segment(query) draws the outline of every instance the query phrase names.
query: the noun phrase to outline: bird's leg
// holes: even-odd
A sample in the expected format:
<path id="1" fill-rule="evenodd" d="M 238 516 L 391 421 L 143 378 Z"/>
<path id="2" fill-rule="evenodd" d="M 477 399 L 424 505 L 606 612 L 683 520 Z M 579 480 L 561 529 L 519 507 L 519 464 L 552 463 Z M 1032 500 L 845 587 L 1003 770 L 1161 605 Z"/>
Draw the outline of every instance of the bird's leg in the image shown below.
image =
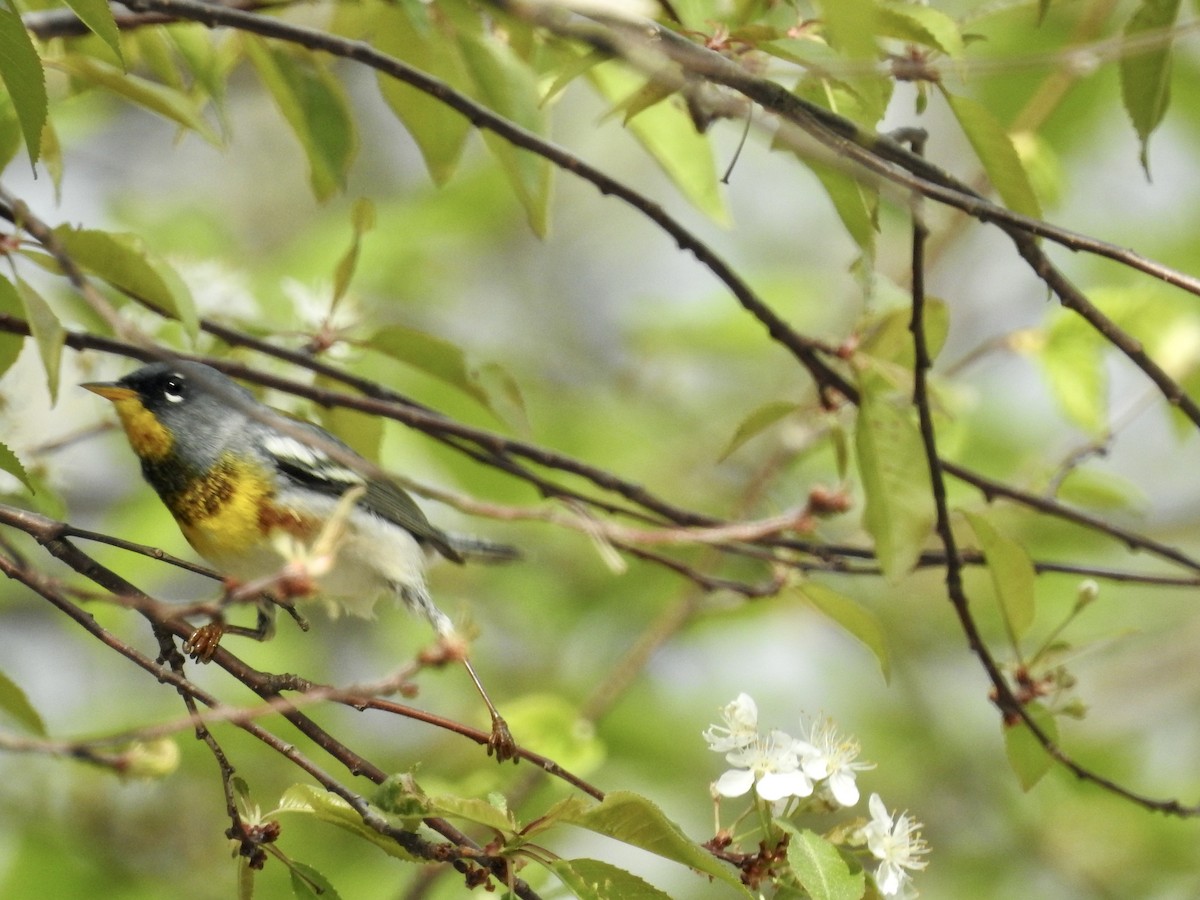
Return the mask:
<path id="1" fill-rule="evenodd" d="M 506 723 L 490 699 L 468 658 L 465 654 L 461 661 L 486 705 L 491 718 L 491 734 L 487 743 L 488 755 L 495 755 L 498 762 L 503 763 L 511 758 L 515 765 L 518 760 L 517 746 Z"/>

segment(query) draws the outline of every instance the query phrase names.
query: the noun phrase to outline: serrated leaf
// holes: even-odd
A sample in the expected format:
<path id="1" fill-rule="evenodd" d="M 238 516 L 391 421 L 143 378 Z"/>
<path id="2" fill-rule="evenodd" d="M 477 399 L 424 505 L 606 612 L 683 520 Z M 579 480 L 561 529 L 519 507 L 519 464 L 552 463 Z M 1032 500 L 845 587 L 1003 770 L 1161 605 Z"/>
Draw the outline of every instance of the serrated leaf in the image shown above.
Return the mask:
<path id="1" fill-rule="evenodd" d="M 1012 725 L 1004 725 L 1004 739 L 1007 758 L 1023 790 L 1028 791 L 1039 781 L 1053 765 L 1052 757 L 1022 721 Z M 1059 740 L 1056 718 L 1041 704 L 1034 702 L 1025 706 L 1032 718 L 1055 744 Z"/>
<path id="2" fill-rule="evenodd" d="M 670 896 L 634 874 L 602 861 L 587 859 L 555 859 L 548 867 L 579 900 L 671 900 Z"/>
<path id="3" fill-rule="evenodd" d="M 22 127 L 12 103 L 8 90 L 0 90 L 0 170 L 6 168 L 16 156 L 23 143 L 23 136 Z"/>
<path id="4" fill-rule="evenodd" d="M 108 0 L 66 0 L 67 5 L 74 11 L 81 21 L 111 49 L 117 61 L 124 65 L 123 56 L 120 44 L 120 35 Z"/>
<path id="5" fill-rule="evenodd" d="M 280 812 L 309 814 L 324 822 L 336 825 L 377 846 L 392 857 L 412 862 L 425 862 L 421 858 L 413 856 L 398 843 L 365 824 L 357 812 L 341 797 L 309 785 L 297 784 L 287 789 L 281 798 L 279 806 Z"/>
<path id="6" fill-rule="evenodd" d="M 797 403 L 788 401 L 770 401 L 753 410 L 741 420 L 728 444 L 719 457 L 719 461 L 724 461 L 746 442 L 755 437 L 780 420 L 800 408 Z"/>
<path id="7" fill-rule="evenodd" d="M 813 582 L 807 582 L 798 586 L 797 591 L 819 611 L 839 625 L 849 634 L 864 645 L 875 657 L 885 682 L 890 682 L 890 653 L 885 630 L 879 619 L 866 607 L 824 585 Z"/>
<path id="8" fill-rule="evenodd" d="M 93 57 L 74 55 L 55 60 L 54 65 L 88 86 L 101 87 L 124 99 L 193 131 L 211 143 L 220 144 L 219 136 L 204 117 L 197 102 L 183 92 L 122 71 Z"/>
<path id="9" fill-rule="evenodd" d="M 775 825 L 790 836 L 787 852 L 788 863 L 800 884 L 808 893 L 811 900 L 861 900 L 866 890 L 865 876 L 862 870 L 851 872 L 849 866 L 836 847 L 826 839 L 808 829 L 798 829 L 788 823 L 776 820 Z"/>
<path id="10" fill-rule="evenodd" d="M 876 556 L 887 579 L 895 581 L 911 571 L 932 529 L 935 517 L 931 493 L 931 484 L 923 443 L 916 423 L 914 410 L 906 403 L 901 406 L 891 401 L 888 382 L 869 370 L 863 370 L 860 379 L 861 398 L 855 432 L 856 457 L 865 497 L 864 526 L 874 539 Z"/>
<path id="11" fill-rule="evenodd" d="M 427 7 L 423 4 L 383 3 L 374 5 L 370 11 L 372 26 L 372 43 L 382 52 L 392 55 L 462 91 L 466 91 L 469 77 L 456 43 L 445 33 L 433 27 L 427 17 Z M 447 183 L 457 168 L 471 128 L 467 118 L 430 95 L 379 72 L 378 81 L 382 96 L 417 144 L 431 178 L 438 186 Z"/>
<path id="12" fill-rule="evenodd" d="M 1033 218 L 1041 218 L 1041 208 L 1025 168 L 1009 134 L 986 106 L 970 98 L 952 94 L 943 89 L 943 93 L 955 117 L 974 150 L 992 185 L 1006 205 L 1014 211 Z"/>
<path id="13" fill-rule="evenodd" d="M 61 356 L 67 332 L 47 302 L 24 280 L 18 279 L 16 287 L 31 333 L 38 348 L 40 358 L 47 377 L 47 386 L 52 405 L 56 402 L 61 364 Z"/>
<path id="14" fill-rule="evenodd" d="M 965 511 L 964 516 L 975 533 L 986 563 L 1006 627 L 1015 646 L 1033 623 L 1036 609 L 1035 598 L 1036 571 L 1029 556 L 1017 542 L 999 532 L 985 517 Z"/>
<path id="15" fill-rule="evenodd" d="M 548 814 L 541 828 L 528 828 L 524 834 L 529 835 L 557 823 L 572 824 L 623 842 L 690 867 L 717 878 L 737 889 L 741 896 L 751 896 L 732 869 L 721 863 L 686 836 L 680 827 L 665 816 L 661 809 L 644 797 L 628 791 L 611 791 L 601 803 L 589 804 L 574 797 L 552 808 L 553 815 Z"/>
<path id="16" fill-rule="evenodd" d="M 964 47 L 961 31 L 954 19 L 937 9 L 912 3 L 885 0 L 878 5 L 877 12 L 881 33 L 896 38 L 926 45 L 942 51 L 952 58 L 961 57 Z"/>
<path id="17" fill-rule="evenodd" d="M 14 108 L 31 162 L 36 162 L 40 155 L 42 130 L 47 117 L 48 104 L 43 67 L 34 45 L 19 16 L 6 9 L 0 9 L 0 75 Z"/>
<path id="18" fill-rule="evenodd" d="M 198 319 L 191 295 L 185 284 L 172 267 L 151 252 L 139 235 L 88 229 L 77 229 L 64 225 L 55 229 L 54 234 L 74 260 L 87 271 L 134 298 L 180 321 L 189 335 L 195 335 L 198 329 Z"/>
<path id="19" fill-rule="evenodd" d="M 288 863 L 292 890 L 296 900 L 340 900 L 340 895 L 325 876 L 307 864 L 291 861 Z"/>
<path id="20" fill-rule="evenodd" d="M 307 158 L 312 189 L 318 200 L 325 200 L 344 187 L 348 170 L 357 152 L 358 141 L 347 97 L 340 83 L 310 55 L 302 56 L 287 49 L 279 48 L 265 40 L 243 33 L 242 37 L 247 54 L 279 110 L 297 138 Z"/>
<path id="21" fill-rule="evenodd" d="M 728 215 L 722 195 L 711 142 L 698 132 L 687 112 L 673 104 L 663 103 L 648 109 L 628 123 L 628 128 L 688 201 L 719 224 L 728 222 Z M 638 77 L 612 63 L 593 67 L 588 73 L 589 79 L 609 101 L 615 101 L 627 95 L 641 84 Z"/>
<path id="22" fill-rule="evenodd" d="M 0 710 L 27 730 L 43 738 L 46 734 L 44 722 L 22 689 L 2 672 L 0 672 Z M 7 470 L 3 458 L 5 454 L 11 454 L 7 447 L 0 443 L 0 468 Z"/>
<path id="23" fill-rule="evenodd" d="M 460 33 L 458 44 L 477 97 L 491 109 L 535 134 L 544 135 L 548 127 L 546 114 L 540 103 L 536 79 L 531 68 L 507 46 L 485 34 Z M 527 221 L 536 235 L 543 236 L 547 233 L 550 192 L 553 168 L 545 158 L 519 148 L 490 131 L 484 131 L 484 138 L 526 212 Z"/>
<path id="24" fill-rule="evenodd" d="M 1178 15 L 1181 0 L 1143 0 L 1126 26 L 1124 33 L 1127 39 L 1134 39 L 1149 32 L 1158 32 L 1162 38 L 1148 47 L 1130 48 L 1120 55 L 1120 73 L 1123 103 L 1139 138 L 1141 146 L 1139 158 L 1143 168 L 1149 178 L 1148 147 L 1149 137 L 1162 121 L 1169 104 L 1173 49 L 1168 29 L 1173 25 Z"/>

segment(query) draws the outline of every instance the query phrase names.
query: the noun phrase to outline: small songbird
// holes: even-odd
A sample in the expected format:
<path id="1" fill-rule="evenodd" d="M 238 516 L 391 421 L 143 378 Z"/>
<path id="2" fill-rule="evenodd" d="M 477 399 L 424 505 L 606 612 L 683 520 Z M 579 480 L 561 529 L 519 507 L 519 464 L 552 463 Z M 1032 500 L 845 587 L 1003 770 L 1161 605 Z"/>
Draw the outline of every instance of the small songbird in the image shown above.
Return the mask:
<path id="1" fill-rule="evenodd" d="M 430 552 L 460 563 L 465 557 L 512 558 L 512 548 L 450 535 L 431 524 L 410 495 L 386 478 L 342 441 L 317 426 L 287 416 L 257 401 L 250 392 L 210 366 L 183 360 L 149 363 L 115 382 L 92 382 L 81 386 L 113 402 L 143 474 L 170 511 L 190 545 L 221 573 L 243 583 L 272 577 L 288 564 L 287 547 L 311 545 L 335 521 L 339 534 L 330 565 L 315 578 L 316 592 L 327 602 L 355 614 L 368 616 L 379 596 L 390 595 L 427 619 L 442 639 L 455 640 L 453 622 L 434 603 L 426 586 L 425 561 Z M 489 751 L 502 760 L 514 757 L 517 748 L 466 657 L 462 659 L 493 716 Z"/>

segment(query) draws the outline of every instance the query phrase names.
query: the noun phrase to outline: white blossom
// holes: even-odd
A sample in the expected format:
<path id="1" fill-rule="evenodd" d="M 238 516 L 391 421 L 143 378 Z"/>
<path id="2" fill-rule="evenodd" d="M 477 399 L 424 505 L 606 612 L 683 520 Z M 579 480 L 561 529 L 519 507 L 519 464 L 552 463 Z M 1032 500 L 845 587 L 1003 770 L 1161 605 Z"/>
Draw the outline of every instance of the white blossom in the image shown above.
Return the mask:
<path id="1" fill-rule="evenodd" d="M 734 768 L 727 771 L 714 783 L 713 789 L 719 796 L 736 797 L 744 795 L 753 787 L 760 799 L 772 802 L 792 796 L 801 797 L 809 796 L 813 790 L 813 782 L 800 768 L 799 759 L 793 747 L 794 739 L 782 732 L 774 731 L 765 737 L 757 736 L 751 745 L 727 754 L 726 759 Z"/>
<path id="2" fill-rule="evenodd" d="M 824 786 L 832 798 L 839 806 L 846 807 L 853 806 L 858 802 L 860 795 L 856 780 L 856 772 L 874 768 L 873 764 L 856 761 L 861 748 L 856 740 L 840 735 L 832 721 L 826 718 L 811 723 L 807 730 L 807 739 L 794 741 L 794 748 L 799 758 L 802 770 L 814 781 L 824 781 Z"/>
<path id="3" fill-rule="evenodd" d="M 928 863 L 923 857 L 928 851 L 928 846 L 920 835 L 920 822 L 901 812 L 895 819 L 888 811 L 877 793 L 869 797 L 870 822 L 861 829 L 871 855 L 881 861 L 874 876 L 879 891 L 882 895 L 899 897 L 906 900 L 917 895 L 911 884 L 910 870 L 923 870 Z"/>
<path id="4" fill-rule="evenodd" d="M 759 737 L 757 723 L 758 714 L 755 702 L 747 693 L 741 693 L 720 711 L 725 725 L 712 725 L 701 734 L 708 743 L 711 750 L 721 753 L 740 750 L 752 744 Z"/>

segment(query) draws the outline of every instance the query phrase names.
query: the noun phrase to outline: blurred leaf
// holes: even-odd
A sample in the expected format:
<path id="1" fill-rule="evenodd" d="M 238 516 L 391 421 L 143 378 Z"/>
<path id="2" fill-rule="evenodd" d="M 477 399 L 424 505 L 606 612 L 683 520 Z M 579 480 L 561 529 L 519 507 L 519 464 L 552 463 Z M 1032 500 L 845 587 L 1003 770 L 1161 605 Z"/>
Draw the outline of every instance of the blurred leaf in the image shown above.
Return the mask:
<path id="1" fill-rule="evenodd" d="M 79 55 L 71 55 L 57 59 L 54 64 L 88 87 L 97 86 L 193 131 L 215 145 L 219 143 L 219 136 L 204 117 L 196 101 L 178 90 L 126 73 L 95 58 Z"/>
<path id="2" fill-rule="evenodd" d="M 935 514 L 931 497 L 930 477 L 923 444 L 911 406 L 892 402 L 887 381 L 867 368 L 860 372 L 861 397 L 855 434 L 858 466 L 865 496 L 864 525 L 874 539 L 876 555 L 887 579 L 894 581 L 911 571 L 932 530 Z"/>
<path id="3" fill-rule="evenodd" d="M 940 50 L 953 58 L 961 57 L 964 49 L 962 34 L 956 22 L 950 16 L 930 6 L 892 0 L 882 0 L 876 9 L 881 33 L 902 40 L 920 44 Z"/>
<path id="4" fill-rule="evenodd" d="M 380 51 L 394 56 L 463 92 L 467 92 L 470 78 L 457 45 L 448 34 L 434 27 L 428 19 L 428 8 L 424 4 L 376 3 L 366 8 L 371 24 L 371 41 Z M 434 184 L 442 185 L 449 181 L 456 169 L 472 127 L 467 118 L 427 93 L 379 72 L 378 81 L 382 96 L 417 144 Z"/>
<path id="5" fill-rule="evenodd" d="M 597 736 L 593 725 L 581 717 L 578 707 L 556 693 L 528 693 L 507 702 L 503 713 L 514 734 L 522 734 L 522 743 L 578 775 L 585 776 L 600 766 L 605 758 L 605 746 Z"/>
<path id="6" fill-rule="evenodd" d="M 1003 619 L 1015 646 L 1019 639 L 1026 634 L 1034 620 L 1036 608 L 1035 597 L 1036 572 L 1028 554 L 1017 542 L 999 532 L 987 519 L 979 515 L 964 511 L 963 514 L 977 537 L 992 581 Z"/>
<path id="7" fill-rule="evenodd" d="M 321 821 L 336 825 L 380 848 L 390 856 L 412 862 L 425 862 L 421 858 L 413 856 L 398 843 L 365 824 L 357 812 L 341 797 L 307 784 L 296 784 L 288 788 L 281 798 L 279 806 L 280 812 L 292 812 L 309 814 Z"/>
<path id="8" fill-rule="evenodd" d="M 375 226 L 375 207 L 367 198 L 359 198 L 352 207 L 351 218 L 353 233 L 351 245 L 339 262 L 335 271 L 332 306 L 336 306 L 347 290 L 357 266 L 362 237 Z"/>
<path id="9" fill-rule="evenodd" d="M 295 900 L 340 900 L 340 895 L 326 877 L 309 865 L 291 860 L 288 864 L 292 889 Z"/>
<path id="10" fill-rule="evenodd" d="M 628 123 L 628 128 L 690 203 L 717 222 L 725 223 L 728 218 L 721 192 L 711 142 L 700 134 L 686 111 L 671 103 L 660 103 L 642 113 Z M 614 64 L 609 63 L 591 68 L 588 75 L 601 94 L 612 102 L 624 97 L 641 84 L 639 78 Z"/>
<path id="11" fill-rule="evenodd" d="M 1060 311 L 1052 315 L 1038 359 L 1046 375 L 1053 395 L 1065 414 L 1072 422 L 1092 435 L 1103 435 L 1108 429 L 1108 376 L 1104 361 L 1108 346 L 1104 337 L 1071 313 Z"/>
<path id="12" fill-rule="evenodd" d="M 111 49 L 117 61 L 124 65 L 119 33 L 112 10 L 107 0 L 66 0 L 66 4 L 74 11 L 81 21 Z"/>
<path id="13" fill-rule="evenodd" d="M 0 75 L 15 110 L 31 163 L 39 159 L 42 130 L 47 117 L 48 104 L 43 67 L 34 45 L 19 16 L 7 9 L 0 8 Z"/>
<path id="14" fill-rule="evenodd" d="M 368 460 L 378 463 L 380 447 L 384 434 L 384 419 L 380 416 L 340 406 L 331 406 L 320 410 L 321 425 L 348 445 L 356 452 Z M 314 386 L 323 389 L 337 389 L 345 386 L 319 374 L 314 381 Z"/>
<path id="15" fill-rule="evenodd" d="M 770 401 L 753 410 L 742 419 L 730 441 L 720 455 L 719 460 L 724 461 L 746 442 L 755 437 L 774 424 L 800 408 L 799 404 L 789 401 Z"/>
<path id="16" fill-rule="evenodd" d="M 496 364 L 488 365 L 485 379 L 469 364 L 466 354 L 460 347 L 442 338 L 400 325 L 388 325 L 374 332 L 370 342 L 372 348 L 396 360 L 407 364 L 461 391 L 474 399 L 503 421 L 502 412 L 513 410 L 513 392 L 517 390 L 515 381 Z M 504 395 L 495 399 L 485 386 L 485 380 L 491 384 L 501 386 Z M 524 409 L 523 400 L 517 402 L 522 414 Z"/>
<path id="17" fill-rule="evenodd" d="M 18 279 L 16 287 L 33 337 L 38 348 L 40 358 L 47 377 L 47 386 L 52 405 L 56 403 L 61 365 L 61 356 L 67 332 L 47 302 L 24 280 Z M 0 278 L 1 289 L 12 289 L 8 282 Z"/>
<path id="18" fill-rule="evenodd" d="M 733 870 L 721 863 L 692 840 L 654 804 L 646 798 L 632 792 L 619 790 L 609 792 L 603 802 L 589 803 L 574 796 L 553 806 L 544 817 L 531 824 L 523 833 L 527 838 L 559 823 L 575 825 L 642 849 L 659 856 L 682 864 L 714 877 L 736 888 L 741 896 L 750 897 Z"/>
<path id="19" fill-rule="evenodd" d="M 253 900 L 254 894 L 255 870 L 249 866 L 248 861 L 245 857 L 239 857 L 238 862 L 238 900 Z"/>
<path id="20" fill-rule="evenodd" d="M 981 103 L 965 96 L 954 95 L 943 89 L 943 93 L 961 128 L 971 144 L 993 187 L 1007 206 L 1014 211 L 1033 218 L 1041 218 L 1041 207 L 1032 187 L 1029 177 L 1010 137 L 992 111 Z"/>
<path id="21" fill-rule="evenodd" d="M 0 377 L 2 377 L 16 361 L 23 349 L 26 338 L 22 335 L 0 330 Z M 23 305 L 17 292 L 12 284 L 0 277 L 0 316 L 8 316 L 15 320 L 22 320 L 25 314 Z"/>
<path id="22" fill-rule="evenodd" d="M 1113 473 L 1099 471 L 1090 467 L 1077 466 L 1071 470 L 1059 485 L 1056 497 L 1066 502 L 1086 508 L 1101 510 L 1127 510 L 1145 500 L 1145 495 L 1133 482 Z"/>
<path id="23" fill-rule="evenodd" d="M 15 157 L 23 143 L 23 134 L 22 127 L 8 90 L 0 90 L 0 169 L 6 168 Z"/>
<path id="24" fill-rule="evenodd" d="M 1049 771 L 1054 760 L 1034 735 L 1022 722 L 1014 724 L 1004 726 L 1004 737 L 1006 753 L 1010 764 L 1017 776 L 1023 790 L 1028 791 Z M 1033 720 L 1047 735 L 1051 742 L 1057 743 L 1059 738 L 1055 717 L 1040 703 L 1034 702 L 1025 706 Z"/>
<path id="25" fill-rule="evenodd" d="M 632 119 L 642 112 L 658 104 L 678 92 L 675 88 L 667 86 L 651 78 L 629 94 L 623 99 L 615 103 L 607 113 L 601 118 L 602 122 L 623 112 L 623 121 L 627 126 Z"/>
<path id="26" fill-rule="evenodd" d="M 811 900 L 861 900 L 866 889 L 865 876 L 862 870 L 852 872 L 836 846 L 809 829 L 798 829 L 786 822 L 776 819 L 774 824 L 790 837 L 787 849 L 788 863 L 800 884 L 808 893 Z"/>
<path id="27" fill-rule="evenodd" d="M 1130 47 L 1120 55 L 1120 72 L 1123 103 L 1141 143 L 1139 158 L 1143 168 L 1149 178 L 1148 147 L 1149 137 L 1162 121 L 1169 104 L 1172 63 L 1172 42 L 1167 31 L 1175 22 L 1181 4 L 1180 0 L 1142 0 L 1123 32 L 1128 40 L 1157 33 L 1162 38 L 1148 47 Z"/>
<path id="28" fill-rule="evenodd" d="M 243 32 L 242 37 L 248 56 L 285 119 L 301 144 L 309 163 L 310 179 L 314 194 L 321 201 L 344 187 L 348 169 L 357 152 L 357 137 L 348 101 L 341 83 L 310 55 L 301 56 Z"/>
<path id="29" fill-rule="evenodd" d="M 880 13 L 875 0 L 822 0 L 820 6 L 824 31 L 833 47 L 845 58 L 859 62 L 875 62 L 879 57 Z M 873 125 L 882 118 L 892 91 L 891 79 L 881 74 L 872 73 L 857 77 L 850 77 L 843 79 L 860 98 L 866 115 L 861 124 Z"/>
<path id="30" fill-rule="evenodd" d="M 0 671 L 0 710 L 32 733 L 42 737 L 46 737 L 46 730 L 42 718 L 30 702 L 24 691 L 4 673 Z M 12 453 L 4 445 L 0 443 L 0 468 L 24 479 L 21 474 L 12 471 L 7 467 L 5 456 Z"/>
<path id="31" fill-rule="evenodd" d="M 885 682 L 890 682 L 890 653 L 885 630 L 882 623 L 875 614 L 861 604 L 822 584 L 811 581 L 798 585 L 797 591 L 820 612 L 835 622 L 845 631 L 864 645 L 874 656 L 879 666 Z"/>
<path id="32" fill-rule="evenodd" d="M 116 288 L 180 321 L 189 335 L 195 335 L 198 329 L 198 320 L 191 294 L 178 274 L 163 260 L 150 252 L 141 237 L 135 234 L 86 229 L 77 229 L 64 225 L 54 229 L 54 234 L 78 265 Z"/>
<path id="33" fill-rule="evenodd" d="M 906 307 L 887 311 L 861 325 L 862 336 L 858 350 L 882 362 L 891 363 L 910 370 L 915 366 L 915 350 L 910 326 L 911 320 L 911 310 Z M 943 346 L 949 331 L 949 310 L 946 303 L 934 297 L 926 297 L 923 319 L 926 343 L 931 359 L 935 359 Z"/>
<path id="34" fill-rule="evenodd" d="M 488 397 L 487 406 L 498 419 L 515 433 L 527 437 L 532 436 L 532 429 L 524 396 L 515 377 L 499 363 L 492 362 L 480 365 L 474 370 L 475 381 Z"/>
<path id="35" fill-rule="evenodd" d="M 608 57 L 599 50 L 594 50 L 574 57 L 564 64 L 549 87 L 545 91 L 541 100 L 543 107 L 555 98 L 573 82 L 596 66 L 606 61 Z"/>
<path id="36" fill-rule="evenodd" d="M 486 34 L 459 34 L 459 45 L 477 95 L 490 109 L 537 135 L 545 135 L 548 128 L 545 112 L 540 105 L 536 80 L 532 69 L 503 44 Z M 545 158 L 517 147 L 507 140 L 485 129 L 483 138 L 504 172 L 526 212 L 527 220 L 536 235 L 545 236 L 548 226 L 548 213 L 553 166 Z"/>
<path id="37" fill-rule="evenodd" d="M 54 188 L 54 195 L 56 202 L 61 202 L 61 190 L 64 171 L 62 151 L 57 132 L 48 118 L 42 130 L 41 143 L 41 161 L 49 175 Z"/>
<path id="38" fill-rule="evenodd" d="M 590 859 L 560 859 L 552 860 L 548 867 L 579 900 L 671 900 L 670 896 L 637 876 L 608 863 Z"/>

